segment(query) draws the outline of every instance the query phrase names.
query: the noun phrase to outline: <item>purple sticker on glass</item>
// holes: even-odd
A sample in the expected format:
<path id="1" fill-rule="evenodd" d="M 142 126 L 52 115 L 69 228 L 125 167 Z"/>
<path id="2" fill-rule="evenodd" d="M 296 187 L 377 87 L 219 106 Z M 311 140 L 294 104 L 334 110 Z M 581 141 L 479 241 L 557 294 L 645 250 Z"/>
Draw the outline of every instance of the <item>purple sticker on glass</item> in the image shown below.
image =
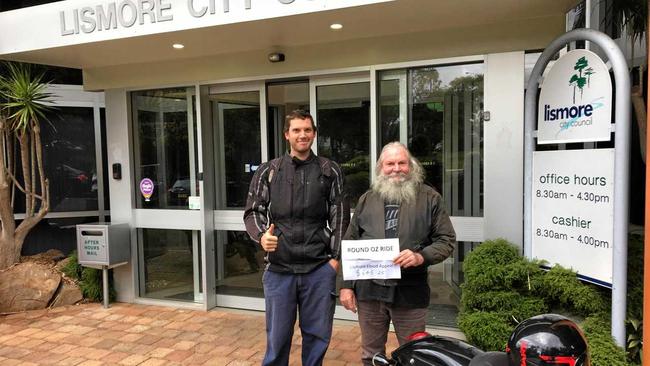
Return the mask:
<path id="1" fill-rule="evenodd" d="M 148 178 L 143 178 L 140 183 L 139 186 L 141 193 L 147 202 L 150 201 L 150 197 L 151 197 L 154 191 L 154 184 L 152 180 Z"/>

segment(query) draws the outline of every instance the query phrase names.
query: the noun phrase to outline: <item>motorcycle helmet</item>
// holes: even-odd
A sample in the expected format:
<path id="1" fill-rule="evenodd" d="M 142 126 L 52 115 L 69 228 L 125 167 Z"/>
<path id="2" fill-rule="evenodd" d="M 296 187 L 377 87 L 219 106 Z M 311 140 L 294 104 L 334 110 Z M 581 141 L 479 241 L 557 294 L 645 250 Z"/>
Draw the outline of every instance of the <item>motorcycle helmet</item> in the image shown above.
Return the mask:
<path id="1" fill-rule="evenodd" d="M 590 362 L 587 342 L 581 330 L 574 322 L 563 316 L 555 314 L 544 314 L 527 319 L 520 323 L 515 329 L 509 338 L 506 351 L 509 366 L 590 366 Z"/>

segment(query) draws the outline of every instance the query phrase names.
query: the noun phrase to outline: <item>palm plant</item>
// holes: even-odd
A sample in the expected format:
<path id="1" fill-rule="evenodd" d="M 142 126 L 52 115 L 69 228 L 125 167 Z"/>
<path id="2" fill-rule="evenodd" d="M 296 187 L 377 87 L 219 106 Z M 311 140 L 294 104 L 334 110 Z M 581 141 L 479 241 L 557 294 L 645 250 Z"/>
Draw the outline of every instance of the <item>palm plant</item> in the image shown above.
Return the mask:
<path id="1" fill-rule="evenodd" d="M 4 77 L 0 72 L 0 271 L 19 261 L 23 243 L 28 233 L 49 211 L 49 194 L 48 181 L 44 173 L 40 127 L 40 122 L 46 119 L 45 114 L 51 108 L 48 104 L 53 96 L 45 91 L 49 83 L 43 81 L 43 74 L 33 75 L 30 65 L 17 63 L 6 63 Z M 14 215 L 14 201 L 16 194 L 16 188 L 25 195 L 25 217 L 17 227 Z M 20 155 L 20 168 L 15 167 Z M 23 176 L 19 180 L 18 170 Z"/>

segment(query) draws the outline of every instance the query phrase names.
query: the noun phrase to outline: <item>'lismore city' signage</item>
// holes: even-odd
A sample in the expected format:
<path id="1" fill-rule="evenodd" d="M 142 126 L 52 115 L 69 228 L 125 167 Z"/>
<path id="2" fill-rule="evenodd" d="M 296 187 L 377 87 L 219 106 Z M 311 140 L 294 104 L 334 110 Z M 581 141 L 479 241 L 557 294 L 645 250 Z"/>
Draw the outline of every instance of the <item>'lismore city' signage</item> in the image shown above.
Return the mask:
<path id="1" fill-rule="evenodd" d="M 395 0 L 67 0 L 0 13 L 0 55 L 93 42 L 170 32 L 303 14 L 390 2 Z"/>
<path id="2" fill-rule="evenodd" d="M 568 52 L 555 63 L 543 81 L 539 102 L 538 115 L 538 144 L 601 141 L 610 141 L 611 123 L 612 88 L 609 72 L 602 60 L 593 52 L 581 49 Z"/>
<path id="3" fill-rule="evenodd" d="M 81 7 L 59 12 L 61 31 L 62 36 L 84 33 L 92 33 L 96 31 L 108 31 L 119 28 L 129 28 L 135 25 L 144 25 L 148 23 L 166 22 L 173 21 L 175 9 L 171 0 L 122 0 Z M 185 10 L 191 16 L 195 18 L 229 13 L 231 0 L 185 0 L 185 7 L 180 10 Z M 275 1 L 280 4 L 293 4 L 297 0 L 266 0 L 267 5 Z M 253 0 L 244 0 L 240 5 L 247 10 L 252 9 Z"/>

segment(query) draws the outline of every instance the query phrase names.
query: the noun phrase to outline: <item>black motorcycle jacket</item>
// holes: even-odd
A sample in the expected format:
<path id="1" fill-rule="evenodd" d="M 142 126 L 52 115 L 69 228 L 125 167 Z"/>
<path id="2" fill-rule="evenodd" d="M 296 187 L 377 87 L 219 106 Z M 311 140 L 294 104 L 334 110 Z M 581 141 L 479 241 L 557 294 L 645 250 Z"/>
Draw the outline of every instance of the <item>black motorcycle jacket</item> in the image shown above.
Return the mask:
<path id="1" fill-rule="evenodd" d="M 252 239 L 259 243 L 261 237 L 272 223 L 276 225 L 273 234 L 278 237 L 278 248 L 273 252 L 267 253 L 266 258 L 268 269 L 275 272 L 294 273 L 308 273 L 326 261 L 340 258 L 340 241 L 350 221 L 350 212 L 348 203 L 343 197 L 343 175 L 338 165 L 328 159 L 311 155 L 305 161 L 286 155 L 263 164 L 256 171 L 250 185 L 244 217 L 247 232 Z"/>

